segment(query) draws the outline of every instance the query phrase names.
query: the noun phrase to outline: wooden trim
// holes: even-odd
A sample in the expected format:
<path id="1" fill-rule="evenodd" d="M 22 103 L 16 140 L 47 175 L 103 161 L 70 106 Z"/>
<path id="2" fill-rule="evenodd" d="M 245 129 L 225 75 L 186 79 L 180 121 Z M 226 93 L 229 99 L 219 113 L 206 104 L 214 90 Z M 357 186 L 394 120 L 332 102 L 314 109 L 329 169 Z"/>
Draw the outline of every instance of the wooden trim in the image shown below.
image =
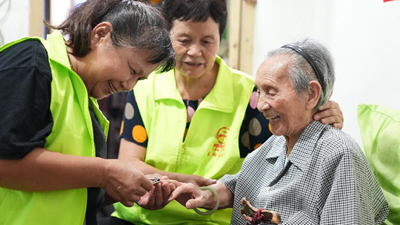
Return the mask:
<path id="1" fill-rule="evenodd" d="M 229 49 L 228 54 L 229 66 L 235 69 L 240 69 L 240 36 L 241 18 L 241 14 L 242 0 L 228 0 L 228 43 Z"/>
<path id="2" fill-rule="evenodd" d="M 44 13 L 44 1 L 42 0 L 30 0 L 30 6 L 29 25 L 29 36 L 43 37 L 44 31 L 43 21 Z"/>
<path id="3" fill-rule="evenodd" d="M 240 36 L 241 34 L 240 41 L 240 62 L 239 66 L 240 70 L 248 74 L 252 74 L 253 63 L 253 59 L 254 27 L 255 4 L 249 1 L 244 1 L 242 8 L 241 31 Z"/>

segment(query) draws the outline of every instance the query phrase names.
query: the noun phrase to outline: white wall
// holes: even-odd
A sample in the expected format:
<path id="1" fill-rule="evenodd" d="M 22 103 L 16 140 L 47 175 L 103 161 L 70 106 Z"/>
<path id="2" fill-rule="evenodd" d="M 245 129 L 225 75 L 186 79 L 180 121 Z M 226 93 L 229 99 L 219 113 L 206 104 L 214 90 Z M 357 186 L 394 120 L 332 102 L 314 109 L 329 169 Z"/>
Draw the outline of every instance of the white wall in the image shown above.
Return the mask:
<path id="1" fill-rule="evenodd" d="M 11 0 L 11 7 L 6 19 L 0 26 L 0 31 L 4 39 L 0 40 L 0 45 L 16 40 L 20 38 L 25 37 L 30 35 L 29 19 L 30 13 L 30 4 L 31 0 Z M 83 0 L 61 0 L 63 1 L 56 0 L 52 0 L 50 5 L 51 7 L 51 23 L 55 25 L 59 25 L 66 17 L 69 10 L 75 2 L 80 2 Z M 0 6 L 0 19 L 2 18 L 6 11 L 8 4 L 8 0 L 0 0 L 0 4 L 3 1 L 7 1 Z M 42 0 L 34 0 L 33 3 L 37 1 L 44 1 Z"/>
<path id="2" fill-rule="evenodd" d="M 2 35 L 4 39 L 0 41 L 0 45 L 29 35 L 29 0 L 14 0 L 8 1 L 1 5 L 0 10 L 0 19 L 3 17 L 7 9 L 9 2 L 11 2 L 10 12 L 8 14 L 4 22 L 0 26 L 0 30 Z M 0 0 L 1 3 L 4 0 Z M 5 43 L 1 43 L 1 41 L 4 42 Z"/>
<path id="3" fill-rule="evenodd" d="M 307 37 L 318 40 L 329 48 L 335 60 L 336 82 L 332 100 L 339 102 L 345 118 L 344 131 L 350 134 L 360 144 L 362 143 L 357 120 L 357 105 L 361 103 L 378 104 L 400 110 L 400 1 L 383 3 L 384 0 L 268 0 L 259 0 L 257 3 L 255 19 L 254 62 L 253 67 L 257 68 L 263 60 L 267 51 L 281 46 L 286 43 Z M 253 77 L 257 69 L 253 69 Z"/>
<path id="4" fill-rule="evenodd" d="M 50 5 L 51 23 L 55 25 L 59 25 L 60 24 L 67 18 L 69 11 L 73 5 L 73 0 L 61 0 L 63 1 L 56 0 L 52 0 Z"/>

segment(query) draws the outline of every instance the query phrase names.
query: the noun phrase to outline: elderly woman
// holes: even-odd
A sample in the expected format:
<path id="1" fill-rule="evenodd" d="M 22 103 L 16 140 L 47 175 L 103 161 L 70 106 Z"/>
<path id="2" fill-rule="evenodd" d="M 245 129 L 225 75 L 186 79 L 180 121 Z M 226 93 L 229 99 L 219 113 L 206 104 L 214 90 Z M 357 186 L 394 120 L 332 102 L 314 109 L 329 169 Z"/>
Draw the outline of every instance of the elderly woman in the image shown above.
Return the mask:
<path id="1" fill-rule="evenodd" d="M 201 190 L 192 184 L 178 184 L 170 199 L 175 199 L 188 208 L 202 207 L 208 209 L 233 207 L 233 214 L 231 224 L 247 224 L 246 218 L 254 224 L 272 224 L 272 222 L 287 224 L 380 224 L 387 217 L 388 207 L 381 190 L 370 169 L 367 161 L 356 142 L 340 130 L 313 120 L 313 115 L 320 106 L 326 103 L 332 93 L 334 81 L 334 70 L 329 52 L 321 45 L 309 39 L 285 46 L 271 52 L 258 70 L 255 82 L 258 89 L 258 108 L 269 121 L 273 135 L 259 149 L 248 156 L 237 174 L 224 176 L 217 183 Z M 244 196 L 255 207 L 253 212 L 246 205 L 243 217 L 240 212 L 241 200 Z M 270 221 L 265 210 L 270 210 L 280 215 L 281 222 L 276 215 Z"/>

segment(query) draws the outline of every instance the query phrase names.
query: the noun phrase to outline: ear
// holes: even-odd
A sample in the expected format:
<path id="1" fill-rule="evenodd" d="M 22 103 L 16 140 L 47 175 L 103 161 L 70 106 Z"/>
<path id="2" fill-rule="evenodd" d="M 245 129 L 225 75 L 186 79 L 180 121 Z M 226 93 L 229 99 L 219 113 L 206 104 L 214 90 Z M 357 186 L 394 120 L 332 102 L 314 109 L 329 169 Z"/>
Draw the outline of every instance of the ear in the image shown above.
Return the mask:
<path id="1" fill-rule="evenodd" d="M 110 38 L 110 34 L 112 30 L 112 26 L 111 23 L 107 22 L 101 22 L 93 28 L 91 35 L 91 49 L 94 49 L 98 44 L 103 42 Z"/>
<path id="2" fill-rule="evenodd" d="M 308 109 L 314 109 L 316 105 L 317 105 L 320 98 L 321 91 L 322 89 L 320 83 L 316 81 L 312 81 L 309 83 L 310 87 L 308 95 L 307 108 Z"/>

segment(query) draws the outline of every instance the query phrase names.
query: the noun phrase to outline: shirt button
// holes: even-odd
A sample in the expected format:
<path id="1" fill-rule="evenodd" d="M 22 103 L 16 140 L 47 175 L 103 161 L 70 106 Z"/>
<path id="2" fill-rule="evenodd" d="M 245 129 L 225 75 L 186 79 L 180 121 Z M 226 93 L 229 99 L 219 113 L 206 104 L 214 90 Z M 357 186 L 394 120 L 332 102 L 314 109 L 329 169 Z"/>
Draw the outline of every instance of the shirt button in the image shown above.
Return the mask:
<path id="1" fill-rule="evenodd" d="M 266 191 L 268 191 L 272 188 L 268 186 L 266 189 Z"/>

